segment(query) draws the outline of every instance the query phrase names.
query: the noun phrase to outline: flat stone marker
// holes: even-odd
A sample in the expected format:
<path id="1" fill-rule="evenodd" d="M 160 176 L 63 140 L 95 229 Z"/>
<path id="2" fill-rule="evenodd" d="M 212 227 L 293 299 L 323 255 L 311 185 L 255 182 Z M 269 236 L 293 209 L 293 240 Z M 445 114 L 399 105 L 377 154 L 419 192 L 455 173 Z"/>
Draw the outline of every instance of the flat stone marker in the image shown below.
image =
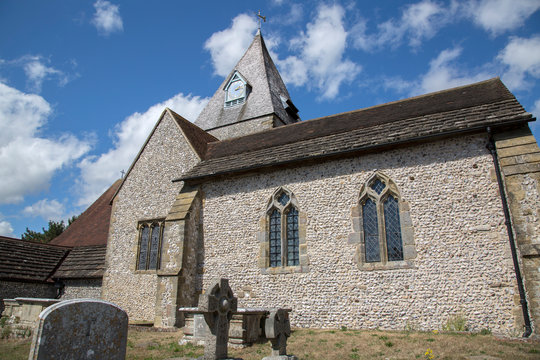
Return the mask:
<path id="1" fill-rule="evenodd" d="M 212 282 L 205 294 L 200 295 L 199 304 L 199 310 L 203 313 L 205 320 L 209 327 L 211 333 L 207 334 L 205 341 L 205 351 L 202 360 L 207 360 L 228 359 L 227 350 L 229 327 L 229 323 L 233 314 L 237 309 L 237 298 L 234 296 L 227 279 L 222 279 Z"/>
<path id="2" fill-rule="evenodd" d="M 29 360 L 46 360 L 93 359 L 97 360 L 106 359 L 110 360 L 125 359 L 126 354 L 128 319 L 126 312 L 114 304 L 105 301 L 94 299 L 75 299 L 62 301 L 47 308 L 40 313 L 34 334 L 29 356 Z"/>
<path id="3" fill-rule="evenodd" d="M 287 339 L 291 333 L 289 315 L 290 309 L 273 309 L 265 321 L 265 335 L 270 340 L 272 348 L 271 356 L 263 358 L 263 360 L 296 360 L 297 358 L 293 355 L 287 355 L 286 347 Z"/>

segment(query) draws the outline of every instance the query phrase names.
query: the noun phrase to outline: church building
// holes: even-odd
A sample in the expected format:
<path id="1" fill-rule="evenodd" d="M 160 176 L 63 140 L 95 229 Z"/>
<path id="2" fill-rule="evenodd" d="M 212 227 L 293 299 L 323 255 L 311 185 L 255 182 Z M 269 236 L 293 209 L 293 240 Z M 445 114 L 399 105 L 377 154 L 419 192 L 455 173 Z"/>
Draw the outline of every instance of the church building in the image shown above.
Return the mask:
<path id="1" fill-rule="evenodd" d="M 540 315 L 540 150 L 527 124 L 534 119 L 498 78 L 456 88 L 358 110 L 302 121 L 259 32 L 242 58 L 226 78 L 193 124 L 170 109 L 165 109 L 113 196 L 101 297 L 126 309 L 132 322 L 164 327 L 182 326 L 178 307 L 197 306 L 199 296 L 213 279 L 227 277 L 241 308 L 291 307 L 291 326 L 321 328 L 440 329 L 452 317 L 461 316 L 473 332 L 485 329 L 508 335 L 529 335 Z"/>

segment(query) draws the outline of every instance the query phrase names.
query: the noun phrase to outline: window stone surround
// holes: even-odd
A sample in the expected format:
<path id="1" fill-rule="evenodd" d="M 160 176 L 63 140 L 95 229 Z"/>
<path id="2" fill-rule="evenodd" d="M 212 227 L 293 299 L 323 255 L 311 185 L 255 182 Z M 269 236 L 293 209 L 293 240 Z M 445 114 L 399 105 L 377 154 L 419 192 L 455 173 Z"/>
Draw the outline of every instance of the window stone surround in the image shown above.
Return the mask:
<path id="1" fill-rule="evenodd" d="M 351 208 L 351 220 L 353 232 L 348 235 L 348 244 L 356 244 L 357 246 L 354 259 L 360 269 L 368 271 L 379 270 L 409 269 L 414 268 L 414 260 L 417 254 L 414 239 L 414 230 L 410 214 L 410 205 L 401 196 L 396 184 L 390 178 L 380 171 L 375 171 L 362 186 L 357 204 Z M 403 251 L 403 260 L 399 261 L 387 261 L 387 255 L 381 253 L 381 262 L 366 262 L 365 255 L 365 248 L 363 227 L 363 219 L 361 209 L 361 203 L 369 197 L 368 190 L 370 185 L 376 178 L 383 179 L 386 185 L 390 188 L 389 193 L 396 197 L 399 203 L 399 211 Z M 384 234 L 379 234 L 379 242 L 384 242 Z M 380 249 L 385 249 L 385 246 L 380 245 Z M 379 223 L 383 220 L 379 217 Z"/>
<path id="2" fill-rule="evenodd" d="M 297 200 L 292 191 L 280 186 L 272 195 L 268 203 L 265 213 L 259 220 L 260 228 L 257 236 L 259 244 L 259 259 L 258 263 L 262 274 L 275 274 L 304 273 L 309 272 L 309 260 L 307 252 L 306 232 L 307 218 L 307 214 L 300 209 Z M 299 240 L 299 265 L 293 266 L 288 266 L 284 265 L 277 267 L 270 267 L 270 255 L 269 222 L 270 211 L 275 208 L 274 203 L 274 198 L 282 192 L 287 194 L 290 198 L 291 204 L 298 210 Z M 284 250 L 282 245 L 282 253 Z"/>

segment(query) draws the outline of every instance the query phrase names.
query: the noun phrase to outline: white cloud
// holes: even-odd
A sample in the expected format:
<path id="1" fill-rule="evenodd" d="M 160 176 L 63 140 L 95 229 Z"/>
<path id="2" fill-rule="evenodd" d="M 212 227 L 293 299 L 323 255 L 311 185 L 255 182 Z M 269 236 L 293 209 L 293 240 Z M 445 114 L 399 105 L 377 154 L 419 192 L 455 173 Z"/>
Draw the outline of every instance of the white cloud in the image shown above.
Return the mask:
<path id="1" fill-rule="evenodd" d="M 281 69 L 282 75 L 285 82 L 298 86 L 305 85 L 308 81 L 308 66 L 306 62 L 295 56 L 290 56 L 284 60 L 280 61 L 277 57 L 273 57 L 278 63 Z"/>
<path id="2" fill-rule="evenodd" d="M 451 49 L 446 49 L 440 52 L 438 56 L 430 61 L 429 67 L 428 71 L 420 76 L 418 80 L 410 81 L 397 77 L 389 78 L 385 78 L 381 81 L 382 85 L 385 89 L 391 89 L 400 93 L 408 93 L 408 95 L 416 95 L 443 90 L 468 84 L 492 78 L 492 74 L 484 70 L 467 70 L 467 67 L 457 62 L 463 50 L 459 46 Z"/>
<path id="3" fill-rule="evenodd" d="M 56 139 L 40 137 L 39 130 L 46 122 L 48 117 L 51 113 L 51 108 L 47 101 L 40 96 L 21 92 L 0 82 L 0 145 L 0 203 L 17 203 L 23 201 L 25 195 L 43 190 L 47 188 L 54 173 L 89 151 L 91 145 L 86 141 L 82 141 L 69 134 L 65 134 Z"/>
<path id="4" fill-rule="evenodd" d="M 352 82 L 361 70 L 361 66 L 343 58 L 347 44 L 347 38 L 348 34 L 343 24 L 344 11 L 342 7 L 338 5 L 329 6 L 323 5 L 318 8 L 317 16 L 312 22 L 307 24 L 307 30 L 291 41 L 291 47 L 299 52 L 300 56 L 291 56 L 283 60 L 275 59 L 282 69 L 282 73 L 284 80 L 297 86 L 306 85 L 316 87 L 321 93 L 322 99 L 332 99 L 338 95 L 340 86 L 345 82 Z"/>
<path id="5" fill-rule="evenodd" d="M 468 17 L 472 18 L 475 23 L 480 26 L 493 35 L 497 35 L 506 31 L 521 27 L 529 17 L 540 8 L 540 0 L 481 0 L 479 1 L 472 1 L 465 3 L 464 8 Z"/>
<path id="6" fill-rule="evenodd" d="M 430 62 L 430 67 L 427 73 L 422 76 L 419 85 L 415 91 L 417 93 L 424 93 L 442 90 L 472 83 L 490 78 L 492 75 L 483 71 L 477 72 L 473 75 L 468 72 L 465 67 L 455 63 L 455 60 L 461 55 L 462 49 L 458 47 L 455 48 L 443 50 L 437 57 Z"/>
<path id="7" fill-rule="evenodd" d="M 539 99 L 535 101 L 532 111 L 532 113 L 537 119 L 540 119 L 540 99 Z M 540 120 L 536 120 L 538 121 Z"/>
<path id="8" fill-rule="evenodd" d="M 44 81 L 49 80 L 55 80 L 59 86 L 64 86 L 70 81 L 79 76 L 78 74 L 68 74 L 63 71 L 56 69 L 53 67 L 49 66 L 50 60 L 47 59 L 40 55 L 25 55 L 17 59 L 8 61 L 0 59 L 0 65 L 21 67 L 26 75 L 29 90 L 36 93 L 40 92 Z M 0 81 L 5 83 L 8 81 L 0 79 Z M 76 63 L 71 64 L 75 67 Z"/>
<path id="9" fill-rule="evenodd" d="M 38 216 L 42 218 L 47 221 L 51 220 L 55 221 L 59 221 L 63 219 L 65 210 L 63 204 L 54 199 L 53 200 L 43 199 L 31 205 L 25 207 L 23 210 L 24 215 L 35 217 Z"/>
<path id="10" fill-rule="evenodd" d="M 540 78 L 540 35 L 528 38 L 513 37 L 502 51 L 498 54 L 497 59 L 507 67 L 507 71 L 503 74 L 502 78 L 506 85 L 513 90 L 526 88 L 527 84 L 526 77 L 528 75 L 536 78 Z"/>
<path id="11" fill-rule="evenodd" d="M 81 196 L 78 201 L 78 206 L 86 206 L 90 204 L 110 186 L 114 181 L 120 177 L 120 171 L 128 169 L 141 147 L 144 143 L 165 107 L 169 107 L 187 119 L 194 120 L 209 100 L 208 98 L 200 98 L 199 96 L 185 95 L 180 93 L 165 101 L 154 105 L 142 113 L 136 112 L 117 125 L 114 130 L 114 147 L 107 152 L 98 156 L 87 157 L 80 162 L 81 176 L 79 183 Z"/>
<path id="12" fill-rule="evenodd" d="M 288 13 L 277 16 L 271 17 L 271 23 L 275 25 L 277 24 L 279 25 L 286 26 L 301 23 L 303 16 L 304 9 L 301 4 L 291 4 Z M 264 24 L 263 29 L 264 31 Z"/>
<path id="13" fill-rule="evenodd" d="M 92 22 L 96 27 L 99 33 L 106 36 L 114 32 L 119 32 L 123 31 L 123 22 L 119 12 L 119 6 L 111 4 L 109 1 L 103 0 L 97 0 L 94 4 L 96 11 L 93 18 Z"/>
<path id="14" fill-rule="evenodd" d="M 531 111 L 532 115 L 537 118 L 537 120 L 531 123 L 529 123 L 532 131 L 538 143 L 539 140 L 540 142 L 540 124 L 539 126 L 540 118 L 540 99 L 536 100 Z"/>
<path id="15" fill-rule="evenodd" d="M 210 52 L 214 69 L 214 73 L 220 76 L 227 76 L 239 60 L 253 40 L 253 37 L 258 25 L 254 17 L 246 14 L 240 14 L 234 18 L 231 27 L 219 32 L 214 33 L 205 43 L 204 48 Z"/>
<path id="16" fill-rule="evenodd" d="M 367 22 L 364 20 L 360 20 L 350 33 L 354 39 L 354 47 L 367 51 L 379 49 L 385 46 L 400 46 L 404 39 L 408 39 L 409 45 L 416 48 L 421 44 L 423 40 L 432 38 L 442 26 L 448 23 L 456 12 L 456 5 L 453 3 L 446 8 L 435 2 L 428 0 L 423 0 L 421 2 L 409 5 L 403 9 L 401 18 L 397 19 L 391 19 L 377 25 L 378 31 L 373 34 L 367 34 Z"/>
<path id="17" fill-rule="evenodd" d="M 28 61 L 24 65 L 24 70 L 27 77 L 31 84 L 33 90 L 37 92 L 41 91 L 41 87 L 44 80 L 53 77 L 57 77 L 60 85 L 62 86 L 66 84 L 68 80 L 67 76 L 61 71 L 47 66 L 42 62 L 42 58 L 38 56 L 28 57 Z"/>
<path id="18" fill-rule="evenodd" d="M 12 237 L 13 235 L 13 230 L 14 230 L 10 223 L 6 221 L 0 221 L 0 235 L 3 236 Z"/>

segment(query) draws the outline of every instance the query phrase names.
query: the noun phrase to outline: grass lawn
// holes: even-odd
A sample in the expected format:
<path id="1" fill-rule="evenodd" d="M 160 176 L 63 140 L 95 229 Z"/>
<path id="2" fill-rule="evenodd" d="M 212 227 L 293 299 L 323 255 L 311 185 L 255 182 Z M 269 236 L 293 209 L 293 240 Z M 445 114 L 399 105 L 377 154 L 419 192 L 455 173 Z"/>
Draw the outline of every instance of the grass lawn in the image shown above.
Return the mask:
<path id="1" fill-rule="evenodd" d="M 383 359 L 499 359 L 540 359 L 540 340 L 502 339 L 489 334 L 414 332 L 365 331 L 353 330 L 317 330 L 295 329 L 288 343 L 288 353 L 296 355 L 300 360 L 332 360 Z M 194 358 L 203 355 L 203 348 L 191 345 L 178 346 L 178 341 L 182 336 L 182 332 L 154 332 L 129 329 L 127 359 L 140 360 L 159 360 L 171 358 Z M 26 340 L 0 340 L 0 359 L 11 360 L 27 360 L 31 340 Z M 270 344 L 264 343 L 241 349 L 229 349 L 229 355 L 247 360 L 259 360 L 270 354 Z"/>

